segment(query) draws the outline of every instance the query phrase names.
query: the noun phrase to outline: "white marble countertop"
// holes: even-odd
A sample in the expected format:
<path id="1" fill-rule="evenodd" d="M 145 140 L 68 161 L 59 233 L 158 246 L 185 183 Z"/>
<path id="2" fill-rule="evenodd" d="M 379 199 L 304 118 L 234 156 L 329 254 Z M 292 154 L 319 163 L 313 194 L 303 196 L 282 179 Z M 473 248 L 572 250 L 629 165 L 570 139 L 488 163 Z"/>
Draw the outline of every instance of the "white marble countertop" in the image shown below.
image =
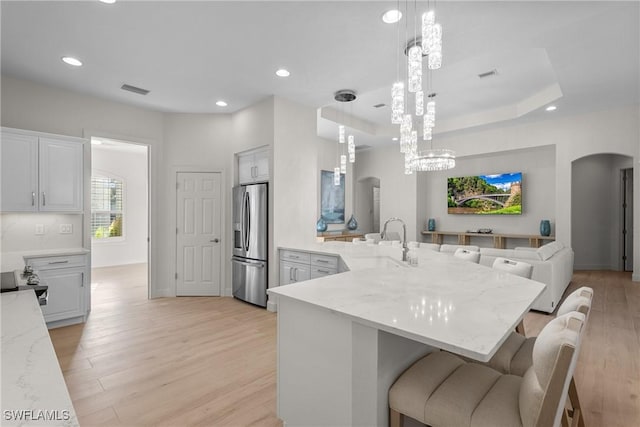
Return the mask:
<path id="1" fill-rule="evenodd" d="M 321 278 L 269 289 L 270 295 L 297 300 L 349 317 L 357 322 L 436 347 L 482 361 L 488 361 L 545 288 L 544 284 L 497 271 L 485 266 L 460 260 L 452 256 L 427 249 L 417 249 L 420 264 L 411 267 L 401 262 L 401 247 L 358 245 L 350 243 L 329 242 L 288 249 L 340 255 L 350 271 Z"/>
<path id="2" fill-rule="evenodd" d="M 33 292 L 29 291 L 11 292 L 0 294 L 1 312 L 1 350 L 2 358 L 1 362 L 2 372 L 1 386 L 2 394 L 2 426 L 75 426 L 79 425 L 42 313 Z"/>

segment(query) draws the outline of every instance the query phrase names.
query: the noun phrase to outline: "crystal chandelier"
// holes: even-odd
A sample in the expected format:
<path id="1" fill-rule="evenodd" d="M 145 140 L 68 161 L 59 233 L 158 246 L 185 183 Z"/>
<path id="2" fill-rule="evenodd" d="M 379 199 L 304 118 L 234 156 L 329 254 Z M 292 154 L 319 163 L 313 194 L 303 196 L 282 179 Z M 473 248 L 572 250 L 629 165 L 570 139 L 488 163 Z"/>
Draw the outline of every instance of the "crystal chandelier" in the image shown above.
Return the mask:
<path id="1" fill-rule="evenodd" d="M 334 185 L 340 185 L 340 174 L 346 174 L 347 168 L 347 158 L 349 163 L 355 163 L 355 140 L 354 135 L 346 135 L 345 125 L 338 125 L 338 142 L 339 166 L 334 167 Z M 354 101 L 357 97 L 355 91 L 351 90 L 346 89 L 335 92 L 334 99 L 339 102 L 345 103 Z"/>
<path id="2" fill-rule="evenodd" d="M 407 57 L 406 68 L 406 83 L 400 80 L 400 53 L 397 58 L 398 76 L 397 80 L 392 86 L 392 112 L 391 123 L 400 125 L 400 150 L 405 156 L 405 174 L 411 174 L 416 171 L 434 171 L 445 170 L 455 167 L 455 154 L 452 150 L 442 149 L 433 149 L 433 130 L 435 126 L 435 117 L 436 109 L 435 94 L 431 90 L 431 72 L 442 67 L 442 27 L 435 19 L 435 12 L 431 9 L 422 15 L 420 20 L 421 26 L 418 32 L 418 21 L 417 2 L 414 0 L 414 20 L 413 37 L 406 46 L 405 53 Z M 430 142 L 430 149 L 423 151 L 418 151 L 419 129 L 421 139 Z M 409 35 L 407 22 L 405 22 L 405 36 Z M 399 50 L 400 26 L 398 22 L 398 48 Z M 423 66 L 423 59 L 426 55 L 426 70 Z M 405 4 L 405 17 L 408 7 L 408 0 Z M 412 103 L 413 111 L 411 111 L 410 102 Z M 425 106 L 425 97 L 428 101 Z M 425 86 L 427 90 L 425 96 Z"/>

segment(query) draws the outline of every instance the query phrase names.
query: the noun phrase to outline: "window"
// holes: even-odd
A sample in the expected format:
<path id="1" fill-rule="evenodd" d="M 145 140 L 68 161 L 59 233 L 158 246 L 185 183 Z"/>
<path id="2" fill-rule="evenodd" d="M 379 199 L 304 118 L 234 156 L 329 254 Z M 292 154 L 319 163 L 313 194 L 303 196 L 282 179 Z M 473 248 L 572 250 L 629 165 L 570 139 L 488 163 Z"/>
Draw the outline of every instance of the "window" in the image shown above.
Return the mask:
<path id="1" fill-rule="evenodd" d="M 123 237 L 123 181 L 118 179 L 102 177 L 92 177 L 91 182 L 91 234 L 92 238 L 97 240 Z"/>

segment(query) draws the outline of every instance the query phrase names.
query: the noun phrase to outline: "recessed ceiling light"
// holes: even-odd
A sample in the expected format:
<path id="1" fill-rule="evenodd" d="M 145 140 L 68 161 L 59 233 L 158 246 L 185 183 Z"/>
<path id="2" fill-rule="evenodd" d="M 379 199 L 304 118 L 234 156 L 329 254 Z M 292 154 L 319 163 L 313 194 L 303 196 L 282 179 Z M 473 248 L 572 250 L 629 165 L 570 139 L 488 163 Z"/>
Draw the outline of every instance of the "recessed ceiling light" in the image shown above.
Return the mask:
<path id="1" fill-rule="evenodd" d="M 544 110 L 549 111 L 553 111 L 557 109 L 557 107 L 553 105 L 551 105 L 545 108 L 547 109 Z"/>
<path id="2" fill-rule="evenodd" d="M 116 2 L 116 0 L 98 0 L 101 2 L 107 4 L 112 4 Z"/>
<path id="3" fill-rule="evenodd" d="M 287 70 L 283 68 L 276 70 L 275 74 L 280 77 L 286 77 L 290 76 L 290 72 Z"/>
<path id="4" fill-rule="evenodd" d="M 228 105 L 225 101 L 221 100 L 220 100 L 216 102 L 216 105 L 222 107 L 226 107 Z"/>
<path id="5" fill-rule="evenodd" d="M 392 141 L 398 141 L 398 137 L 394 137 L 393 136 Z"/>
<path id="6" fill-rule="evenodd" d="M 382 17 L 383 22 L 390 24 L 396 23 L 401 20 L 402 16 L 402 14 L 399 10 L 393 9 L 385 12 L 382 16 Z"/>
<path id="7" fill-rule="evenodd" d="M 68 56 L 66 56 L 61 58 L 63 62 L 67 63 L 66 64 L 78 67 L 83 65 L 81 61 L 76 58 Z"/>

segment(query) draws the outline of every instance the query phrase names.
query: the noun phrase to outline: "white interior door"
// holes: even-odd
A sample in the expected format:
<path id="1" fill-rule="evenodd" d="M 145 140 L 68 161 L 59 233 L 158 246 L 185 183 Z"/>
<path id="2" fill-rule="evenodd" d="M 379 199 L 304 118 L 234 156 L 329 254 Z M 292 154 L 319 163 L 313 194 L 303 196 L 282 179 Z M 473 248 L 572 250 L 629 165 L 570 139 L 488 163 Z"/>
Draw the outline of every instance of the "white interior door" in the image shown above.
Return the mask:
<path id="1" fill-rule="evenodd" d="M 220 270 L 221 260 L 221 244 L 220 240 L 221 232 L 221 173 L 189 173 L 177 172 L 177 245 L 176 276 L 176 296 L 220 296 L 221 278 Z"/>

